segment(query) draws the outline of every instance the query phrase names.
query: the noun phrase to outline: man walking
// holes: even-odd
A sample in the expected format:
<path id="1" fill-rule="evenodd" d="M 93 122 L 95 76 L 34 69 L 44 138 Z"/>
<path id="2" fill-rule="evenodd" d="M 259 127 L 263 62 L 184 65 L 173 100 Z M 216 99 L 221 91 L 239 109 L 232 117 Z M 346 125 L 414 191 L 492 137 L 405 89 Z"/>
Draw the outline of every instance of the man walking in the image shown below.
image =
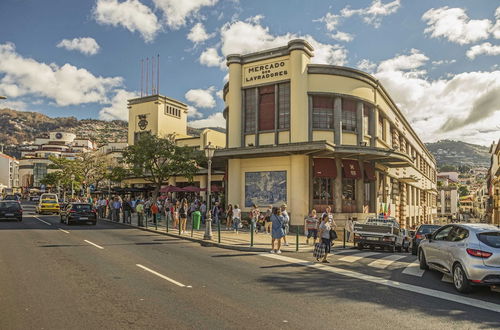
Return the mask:
<path id="1" fill-rule="evenodd" d="M 112 221 L 119 222 L 120 220 L 120 212 L 122 208 L 122 204 L 119 200 L 118 197 L 115 197 L 113 202 L 112 205 Z"/>

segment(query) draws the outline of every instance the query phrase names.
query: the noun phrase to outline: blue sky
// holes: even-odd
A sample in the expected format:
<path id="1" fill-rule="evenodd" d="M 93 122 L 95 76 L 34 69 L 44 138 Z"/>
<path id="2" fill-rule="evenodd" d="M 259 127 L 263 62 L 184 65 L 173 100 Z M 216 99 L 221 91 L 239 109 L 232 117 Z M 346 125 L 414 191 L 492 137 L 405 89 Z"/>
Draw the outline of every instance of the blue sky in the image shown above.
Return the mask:
<path id="1" fill-rule="evenodd" d="M 1 0 L 0 8 L 0 94 L 8 97 L 0 105 L 20 110 L 37 111 L 52 116 L 74 116 L 78 118 L 127 119 L 126 100 L 140 94 L 140 60 L 160 53 L 161 63 L 160 93 L 183 101 L 190 105 L 190 120 L 193 126 L 223 125 L 221 92 L 227 72 L 223 60 L 226 55 L 234 52 L 245 53 L 283 45 L 291 38 L 304 37 L 315 47 L 315 62 L 359 68 L 377 76 L 425 142 L 448 138 L 487 145 L 500 136 L 500 2 L 492 0 L 472 1 L 419 1 L 399 0 L 322 1 L 276 0 L 271 1 L 177 0 L 86 0 L 73 1 Z"/>

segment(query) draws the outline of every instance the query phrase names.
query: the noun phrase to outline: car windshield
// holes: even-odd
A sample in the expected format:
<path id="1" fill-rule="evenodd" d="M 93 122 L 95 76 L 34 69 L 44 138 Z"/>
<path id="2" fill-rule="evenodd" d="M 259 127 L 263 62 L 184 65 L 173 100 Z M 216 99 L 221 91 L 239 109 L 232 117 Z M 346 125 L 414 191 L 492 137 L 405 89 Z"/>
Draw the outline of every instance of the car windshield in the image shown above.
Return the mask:
<path id="1" fill-rule="evenodd" d="M 423 234 L 432 233 L 437 230 L 441 226 L 423 226 L 419 228 L 418 232 Z"/>
<path id="2" fill-rule="evenodd" d="M 483 243 L 491 247 L 498 248 L 500 248 L 500 232 L 485 232 L 487 233 L 482 233 L 478 234 L 478 239 Z"/>
<path id="3" fill-rule="evenodd" d="M 47 204 L 57 204 L 56 200 L 42 200 L 42 203 Z"/>
<path id="4" fill-rule="evenodd" d="M 12 195 L 8 195 L 6 196 L 5 196 L 4 200 L 15 200 L 17 199 L 16 196 Z"/>
<path id="5" fill-rule="evenodd" d="M 15 202 L 0 202 L 0 209 L 20 209 L 20 207 L 19 203 Z"/>
<path id="6" fill-rule="evenodd" d="M 78 211 L 90 211 L 92 209 L 91 205 L 87 204 L 77 204 L 73 205 L 72 209 Z"/>

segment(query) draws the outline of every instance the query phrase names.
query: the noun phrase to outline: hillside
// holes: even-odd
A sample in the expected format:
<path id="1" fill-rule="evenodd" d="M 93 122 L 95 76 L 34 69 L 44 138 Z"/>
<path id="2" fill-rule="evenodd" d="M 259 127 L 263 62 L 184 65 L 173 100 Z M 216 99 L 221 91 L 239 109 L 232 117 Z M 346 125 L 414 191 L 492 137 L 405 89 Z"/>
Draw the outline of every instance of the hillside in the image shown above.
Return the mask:
<path id="1" fill-rule="evenodd" d="M 467 165 L 473 167 L 480 166 L 485 167 L 489 167 L 490 162 L 490 158 L 487 147 L 458 141 L 446 140 L 442 140 L 434 143 L 427 143 L 425 144 L 429 150 L 435 157 L 437 162 L 438 168 L 442 167 L 444 165 L 452 165 L 457 167 L 461 165 Z"/>

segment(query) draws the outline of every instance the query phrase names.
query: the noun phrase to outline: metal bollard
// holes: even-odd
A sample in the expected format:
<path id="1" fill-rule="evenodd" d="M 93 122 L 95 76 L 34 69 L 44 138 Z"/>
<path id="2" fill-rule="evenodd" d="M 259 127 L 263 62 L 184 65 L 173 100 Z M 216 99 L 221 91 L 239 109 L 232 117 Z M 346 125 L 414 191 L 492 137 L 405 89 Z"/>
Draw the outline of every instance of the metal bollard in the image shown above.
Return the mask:
<path id="1" fill-rule="evenodd" d="M 218 237 L 218 243 L 222 242 L 221 241 L 221 231 L 220 224 L 220 220 L 219 218 L 217 223 Z"/>
<path id="2" fill-rule="evenodd" d="M 193 237 L 194 227 L 194 223 L 192 215 L 191 216 L 191 225 L 192 223 L 191 230 L 191 237 Z"/>
<path id="3" fill-rule="evenodd" d="M 343 247 L 345 250 L 346 246 L 346 230 L 344 227 L 343 232 Z"/>
<path id="4" fill-rule="evenodd" d="M 166 218 L 166 231 L 168 234 L 169 231 L 169 227 L 168 229 L 169 223 L 169 216 L 167 213 Z"/>
<path id="5" fill-rule="evenodd" d="M 296 252 L 300 251 L 299 250 L 299 228 L 301 227 L 297 226 L 296 231 Z"/>
<path id="6" fill-rule="evenodd" d="M 178 229 L 178 234 L 181 235 L 181 221 L 182 223 L 181 218 L 178 218 L 179 222 L 178 220 L 178 227 L 179 231 Z"/>
<path id="7" fill-rule="evenodd" d="M 158 225 L 158 219 L 157 215 L 153 214 L 153 217 L 155 225 L 155 230 L 158 230 L 157 223 Z"/>
<path id="8" fill-rule="evenodd" d="M 148 228 L 148 217 L 146 212 L 144 215 L 145 227 Z"/>
<path id="9" fill-rule="evenodd" d="M 251 233 L 251 239 L 250 246 L 253 247 L 254 239 L 253 235 L 254 233 L 254 224 L 252 220 L 251 222 L 251 227 L 250 225 Z"/>

